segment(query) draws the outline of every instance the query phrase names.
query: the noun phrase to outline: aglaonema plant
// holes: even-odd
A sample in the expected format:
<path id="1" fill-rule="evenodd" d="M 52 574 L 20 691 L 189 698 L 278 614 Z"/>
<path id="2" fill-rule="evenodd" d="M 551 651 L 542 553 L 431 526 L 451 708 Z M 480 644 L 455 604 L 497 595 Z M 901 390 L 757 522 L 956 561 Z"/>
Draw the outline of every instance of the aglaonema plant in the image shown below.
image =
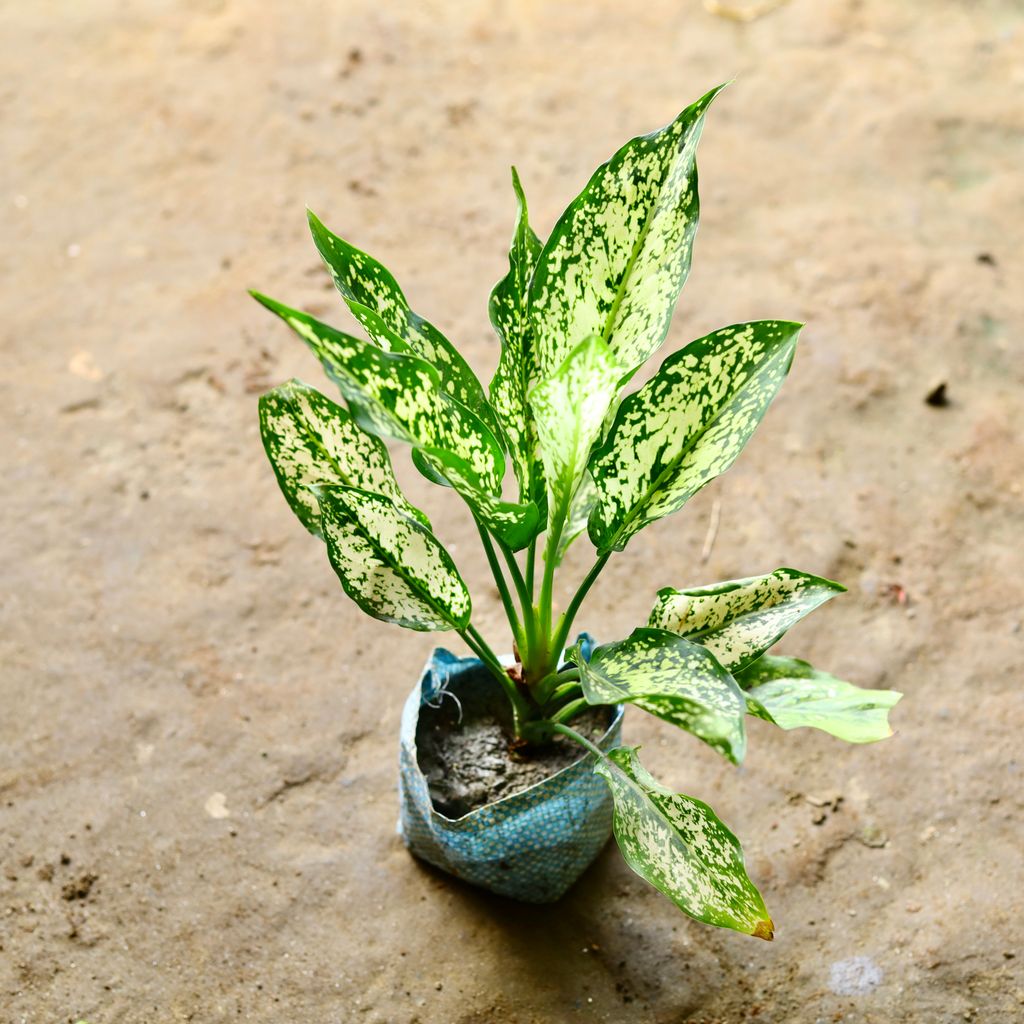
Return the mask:
<path id="1" fill-rule="evenodd" d="M 313 238 L 338 290 L 366 336 L 358 338 L 255 292 L 255 297 L 290 326 L 317 356 L 348 408 L 294 379 L 260 398 L 261 436 L 281 488 L 304 527 L 321 538 L 344 590 L 367 614 L 417 631 L 455 631 L 493 675 L 510 703 L 515 745 L 543 744 L 557 732 L 591 752 L 614 797 L 614 834 L 629 865 L 693 918 L 770 940 L 774 929 L 762 898 L 746 872 L 739 842 L 705 802 L 664 789 L 640 764 L 635 747 L 602 752 L 571 726 L 575 716 L 590 706 L 629 703 L 686 731 L 738 765 L 747 750 L 746 716 L 753 715 L 787 730 L 808 725 L 852 742 L 872 742 L 890 734 L 887 716 L 899 693 L 858 689 L 799 660 L 766 654 L 792 624 L 845 589 L 837 583 L 789 568 L 726 583 L 660 591 L 648 621 L 624 640 L 595 648 L 589 660 L 568 641 L 582 603 L 608 560 L 646 526 L 676 511 L 735 461 L 790 370 L 800 324 L 773 319 L 736 324 L 702 337 L 667 358 L 646 384 L 625 395 L 633 376 L 662 343 L 688 270 L 699 215 L 695 150 L 716 88 L 664 128 L 629 142 L 597 170 L 543 243 L 529 224 L 526 199 L 513 171 L 518 210 L 507 272 L 490 295 L 490 318 L 502 345 L 500 359 L 488 392 L 446 336 L 412 309 L 389 270 L 308 215 Z M 382 438 L 408 443 L 416 466 L 430 481 L 455 489 L 472 515 L 511 628 L 515 665 L 505 666 L 473 623 L 470 593 L 453 560 L 431 531 L 429 518 L 402 496 Z M 564 610 L 554 608 L 555 578 L 567 547 L 586 532 L 596 558 Z M 502 496 L 508 467 L 515 480 L 516 500 Z"/>

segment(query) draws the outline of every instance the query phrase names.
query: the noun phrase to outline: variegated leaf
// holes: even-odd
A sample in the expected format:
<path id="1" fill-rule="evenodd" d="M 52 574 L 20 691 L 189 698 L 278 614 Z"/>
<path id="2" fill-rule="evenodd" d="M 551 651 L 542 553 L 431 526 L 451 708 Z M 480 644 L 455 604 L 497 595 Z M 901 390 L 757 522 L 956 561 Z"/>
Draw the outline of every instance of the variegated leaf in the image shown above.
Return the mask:
<path id="1" fill-rule="evenodd" d="M 494 288 L 490 296 L 489 311 L 492 324 L 501 341 L 501 357 L 490 387 L 491 402 L 504 433 L 520 490 L 520 499 L 541 501 L 543 497 L 543 476 L 537 457 L 537 436 L 527 396 L 531 380 L 535 377 L 531 318 L 529 314 L 529 284 L 542 244 L 529 224 L 526 200 L 517 172 L 513 167 L 512 174 L 517 203 L 517 218 L 509 256 L 509 272 Z"/>
<path id="2" fill-rule="evenodd" d="M 380 440 L 357 427 L 348 411 L 300 381 L 294 379 L 260 396 L 259 415 L 262 440 L 281 489 L 293 511 L 310 532 L 322 537 L 320 508 L 311 487 L 333 485 L 351 486 L 383 495 L 404 513 L 419 519 L 428 529 L 430 524 L 425 514 L 408 502 L 398 486 L 386 447 Z"/>
<path id="3" fill-rule="evenodd" d="M 707 647 L 724 667 L 734 673 L 754 661 L 777 642 L 794 624 L 822 604 L 847 589 L 839 583 L 788 568 L 780 568 L 767 575 L 741 579 L 686 590 L 662 589 L 648 622 L 650 627 L 668 630 Z"/>
<path id="4" fill-rule="evenodd" d="M 464 473 L 475 480 L 480 490 L 499 495 L 505 462 L 499 445 L 490 430 L 473 412 L 443 392 L 437 371 L 425 360 L 407 353 L 388 353 L 370 343 L 336 330 L 306 314 L 254 292 L 255 299 L 283 319 L 307 344 L 344 395 L 358 424 L 369 432 L 402 440 L 420 447 L 443 450 L 461 461 Z"/>
<path id="5" fill-rule="evenodd" d="M 459 352 L 431 323 L 412 311 L 393 275 L 375 259 L 329 231 L 311 211 L 307 211 L 312 236 L 338 290 L 353 313 L 376 342 L 390 352 L 410 350 L 438 369 L 444 391 L 475 413 L 493 430 L 496 420 L 486 400 L 482 386 Z"/>
<path id="6" fill-rule="evenodd" d="M 475 515 L 493 534 L 514 551 L 520 550 L 528 545 L 542 527 L 539 510 L 533 501 L 518 503 L 504 501 L 498 496 L 487 493 L 478 486 L 471 474 L 467 474 L 459 460 L 440 450 L 416 449 L 414 453 L 418 455 L 420 463 L 425 463 L 428 469 L 450 484 L 466 501 Z"/>
<path id="7" fill-rule="evenodd" d="M 560 564 L 568 548 L 586 529 L 589 516 L 597 500 L 597 490 L 588 472 L 584 474 L 571 504 L 569 514 L 562 532 L 556 554 L 556 564 Z"/>
<path id="8" fill-rule="evenodd" d="M 598 705 L 631 703 L 695 735 L 735 763 L 742 761 L 746 748 L 744 718 L 746 710 L 744 695 L 728 672 L 722 668 L 707 649 L 666 631 L 641 628 L 636 630 L 625 640 L 596 648 L 587 662 L 578 646 L 570 653 L 570 660 L 579 667 L 583 694 L 588 703 Z"/>
<path id="9" fill-rule="evenodd" d="M 600 495 L 589 522 L 590 537 L 600 553 L 622 549 L 631 537 L 646 525 L 679 509 L 693 494 L 732 465 L 766 411 L 790 368 L 799 324 L 776 321 L 761 321 L 727 327 L 696 341 L 666 359 L 655 376 L 621 404 L 610 431 L 595 450 L 589 466 Z"/>
<path id="10" fill-rule="evenodd" d="M 863 689 L 816 669 L 806 661 L 789 657 L 764 656 L 736 676 L 738 684 L 746 690 L 749 711 L 787 730 L 802 727 L 814 727 L 853 744 L 874 742 L 892 735 L 887 713 L 903 696 L 897 691 Z"/>
<path id="11" fill-rule="evenodd" d="M 595 770 L 607 780 L 614 800 L 614 835 L 626 862 L 639 875 L 674 902 L 686 914 L 699 921 L 769 940 L 773 938 L 773 924 L 759 892 L 747 875 L 740 842 L 707 804 L 688 796 L 676 794 L 659 784 L 640 764 L 636 748 L 619 747 L 597 762 Z"/>
<path id="12" fill-rule="evenodd" d="M 618 390 L 619 368 L 607 345 L 599 338 L 591 337 L 580 343 L 553 374 L 533 387 L 528 398 L 536 420 L 540 451 L 550 495 L 549 502 L 551 517 L 565 516 L 584 474 L 592 445 L 600 430 L 610 402 Z"/>
<path id="13" fill-rule="evenodd" d="M 538 260 L 531 289 L 539 377 L 548 377 L 583 339 L 595 334 L 610 346 L 627 379 L 663 342 L 678 296 L 687 276 L 699 211 L 695 154 L 706 110 L 720 89 L 715 89 L 684 111 L 667 127 L 630 141 L 596 171 L 585 188 L 561 216 Z"/>
<path id="14" fill-rule="evenodd" d="M 316 489 L 329 558 L 346 592 L 368 615 L 422 632 L 464 628 L 469 621 L 471 606 L 469 593 L 449 554 L 421 523 L 403 513 L 385 497 L 352 488 L 328 487 Z"/>

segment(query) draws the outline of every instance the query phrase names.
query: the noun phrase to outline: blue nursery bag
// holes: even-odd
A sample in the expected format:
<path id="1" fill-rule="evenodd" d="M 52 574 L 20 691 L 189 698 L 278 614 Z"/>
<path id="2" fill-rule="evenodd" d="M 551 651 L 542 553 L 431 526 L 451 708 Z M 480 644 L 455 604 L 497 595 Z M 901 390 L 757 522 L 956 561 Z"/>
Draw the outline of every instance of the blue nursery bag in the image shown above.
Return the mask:
<path id="1" fill-rule="evenodd" d="M 464 881 L 525 902 L 546 903 L 558 900 L 592 862 L 610 837 L 612 826 L 612 798 L 606 782 L 593 772 L 595 755 L 588 754 L 540 782 L 452 820 L 434 809 L 426 780 L 417 761 L 416 737 L 420 708 L 427 703 L 436 704 L 443 690 L 456 696 L 474 686 L 494 686 L 493 679 L 481 672 L 482 662 L 475 658 L 459 658 L 443 648 L 435 648 L 426 664 L 422 677 L 405 703 L 401 720 L 399 793 L 401 806 L 398 831 L 411 853 Z M 613 721 L 596 744 L 603 752 L 620 744 L 623 707 L 615 707 Z M 592 642 L 584 635 L 587 654 Z"/>

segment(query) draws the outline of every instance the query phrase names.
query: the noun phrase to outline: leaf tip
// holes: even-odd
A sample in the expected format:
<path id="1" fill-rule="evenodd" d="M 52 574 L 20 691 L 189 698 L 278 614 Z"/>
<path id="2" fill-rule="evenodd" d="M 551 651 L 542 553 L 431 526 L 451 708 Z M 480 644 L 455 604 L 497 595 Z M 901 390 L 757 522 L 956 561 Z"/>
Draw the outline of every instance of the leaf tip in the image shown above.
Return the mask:
<path id="1" fill-rule="evenodd" d="M 752 936 L 767 941 L 772 941 L 774 937 L 774 925 L 769 917 L 757 922 L 754 929 L 751 933 Z"/>

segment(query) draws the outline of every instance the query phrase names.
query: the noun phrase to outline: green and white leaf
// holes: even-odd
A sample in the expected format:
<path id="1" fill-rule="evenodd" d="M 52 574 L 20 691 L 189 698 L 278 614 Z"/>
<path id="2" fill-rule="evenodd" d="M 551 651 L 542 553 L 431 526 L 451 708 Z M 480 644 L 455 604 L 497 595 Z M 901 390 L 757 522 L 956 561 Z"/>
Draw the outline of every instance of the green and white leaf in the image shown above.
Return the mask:
<path id="1" fill-rule="evenodd" d="M 742 762 L 746 748 L 745 719 L 746 701 L 735 681 L 706 648 L 663 630 L 638 628 L 625 640 L 596 648 L 587 662 L 578 644 L 568 656 L 579 669 L 583 696 L 591 705 L 605 705 L 628 702 L 691 733 L 735 763 Z"/>
<path id="2" fill-rule="evenodd" d="M 760 321 L 724 328 L 694 342 L 665 360 L 650 382 L 624 400 L 606 437 L 595 449 L 589 466 L 600 496 L 589 522 L 589 536 L 601 554 L 624 548 L 629 539 L 646 525 L 679 509 L 696 492 L 732 465 L 764 414 L 788 372 L 800 324 L 777 321 Z"/>
<path id="3" fill-rule="evenodd" d="M 595 172 L 584 189 L 561 216 L 538 259 L 531 289 L 539 378 L 550 376 L 573 349 L 589 336 L 596 335 L 609 345 L 627 379 L 662 343 L 690 266 L 691 250 L 699 214 L 695 156 L 706 110 L 721 88 L 710 91 L 663 129 L 631 140 Z"/>
<path id="4" fill-rule="evenodd" d="M 305 314 L 254 292 L 254 297 L 283 320 L 306 342 L 344 395 L 358 424 L 370 433 L 402 440 L 422 448 L 442 450 L 461 462 L 463 475 L 473 478 L 480 490 L 498 495 L 504 473 L 504 459 L 499 444 L 485 424 L 469 409 L 443 392 L 437 370 L 421 358 L 407 353 L 387 353 L 369 342 L 341 332 Z"/>
<path id="5" fill-rule="evenodd" d="M 747 874 L 740 842 L 706 803 L 688 796 L 676 794 L 659 784 L 640 764 L 636 748 L 619 747 L 597 761 L 595 771 L 606 779 L 613 795 L 614 807 L 613 829 L 617 843 L 628 865 L 691 917 L 699 921 L 769 940 L 773 938 L 773 925 L 761 896 Z"/>
<path id="6" fill-rule="evenodd" d="M 539 502 L 543 499 L 543 475 L 537 459 L 536 429 L 528 401 L 528 390 L 534 377 L 533 332 L 529 308 L 529 287 L 535 264 L 541 249 L 541 242 L 529 225 L 527 204 L 517 172 L 513 167 L 512 176 L 517 202 L 517 218 L 509 256 L 509 272 L 493 289 L 489 302 L 489 313 L 492 324 L 501 341 L 501 354 L 498 366 L 490 385 L 491 402 L 504 434 L 519 486 L 521 500 L 532 499 Z"/>
<path id="7" fill-rule="evenodd" d="M 875 742 L 893 734 L 888 721 L 888 712 L 903 696 L 897 691 L 863 689 L 816 669 L 806 661 L 789 657 L 765 656 L 738 674 L 737 682 L 746 692 L 750 712 L 787 730 L 802 727 L 814 727 L 853 744 Z"/>
<path id="8" fill-rule="evenodd" d="M 320 509 L 312 487 L 338 485 L 350 486 L 381 494 L 407 515 L 417 518 L 429 529 L 430 524 L 425 514 L 408 502 L 398 486 L 386 447 L 380 440 L 357 427 L 348 411 L 300 381 L 294 379 L 260 396 L 259 415 L 262 440 L 280 487 L 293 511 L 310 532 L 322 537 Z"/>
<path id="9" fill-rule="evenodd" d="M 378 261 L 329 231 L 311 211 L 307 211 L 312 236 L 338 290 L 354 315 L 363 325 L 374 340 L 388 351 L 412 351 L 438 369 L 444 391 L 476 414 L 492 429 L 496 423 L 481 384 L 458 351 L 433 325 L 412 310 L 393 275 Z"/>
<path id="10" fill-rule="evenodd" d="M 608 406 L 618 391 L 619 367 L 606 344 L 598 336 L 586 339 L 573 349 L 553 374 L 532 387 L 529 398 L 537 426 L 540 452 L 549 491 L 550 516 L 565 516 L 584 475 L 591 448 L 601 429 Z"/>
<path id="11" fill-rule="evenodd" d="M 471 609 L 470 595 L 449 554 L 422 523 L 406 515 L 382 495 L 345 487 L 325 487 L 317 490 L 323 532 L 330 560 L 346 592 L 368 615 L 422 632 L 464 628 L 469 621 Z"/>
<path id="12" fill-rule="evenodd" d="M 527 546 L 543 526 L 538 506 L 532 500 L 519 503 L 506 501 L 481 489 L 471 474 L 466 473 L 460 461 L 448 453 L 438 450 L 416 449 L 415 453 L 431 472 L 438 474 L 445 480 L 464 498 L 476 517 L 496 536 L 515 552 Z"/>
<path id="13" fill-rule="evenodd" d="M 662 589 L 648 622 L 649 627 L 671 631 L 708 648 L 729 672 L 736 672 L 757 659 L 772 646 L 798 621 L 825 602 L 846 590 L 840 583 L 788 568 L 780 568 L 769 574 L 684 590 Z"/>

